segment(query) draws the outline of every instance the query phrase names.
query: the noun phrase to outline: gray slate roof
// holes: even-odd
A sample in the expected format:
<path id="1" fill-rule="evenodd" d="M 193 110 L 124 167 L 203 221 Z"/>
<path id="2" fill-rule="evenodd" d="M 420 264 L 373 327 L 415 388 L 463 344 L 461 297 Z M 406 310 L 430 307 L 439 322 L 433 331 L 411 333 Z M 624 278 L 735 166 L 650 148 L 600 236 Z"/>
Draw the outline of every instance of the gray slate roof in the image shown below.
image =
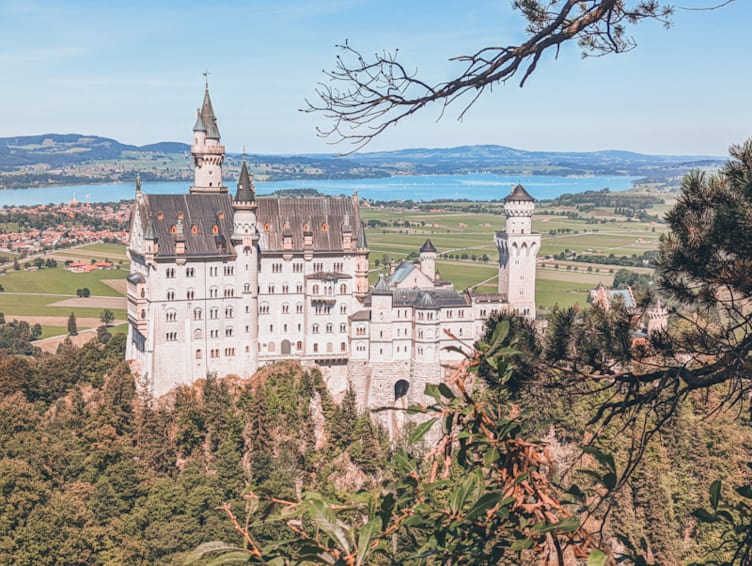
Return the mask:
<path id="1" fill-rule="evenodd" d="M 430 239 L 427 239 L 419 251 L 423 253 L 428 252 L 432 252 L 436 254 L 437 250 L 435 247 L 432 243 Z"/>
<path id="2" fill-rule="evenodd" d="M 521 184 L 518 184 L 512 191 L 504 200 L 506 202 L 512 201 L 521 202 L 534 202 L 535 200 L 524 188 Z"/>
<path id="3" fill-rule="evenodd" d="M 252 180 L 248 171 L 248 170 L 245 158 L 242 163 L 235 199 L 238 202 L 251 202 L 255 200 L 255 191 Z"/>
<path id="4" fill-rule="evenodd" d="M 385 281 L 382 277 L 371 292 L 371 295 L 382 295 L 391 294 L 393 297 L 393 307 L 412 307 L 418 309 L 426 309 L 437 310 L 441 308 L 466 307 L 470 306 L 469 297 L 450 288 L 420 289 L 389 289 L 386 285 Z M 372 304 L 370 295 L 366 300 L 366 305 Z"/>
<path id="5" fill-rule="evenodd" d="M 292 248 L 299 251 L 304 249 L 304 232 L 311 232 L 313 239 L 313 250 L 318 251 L 341 251 L 343 247 L 343 229 L 348 214 L 350 224 L 359 227 L 356 234 L 352 234 L 351 249 L 355 249 L 356 244 L 364 230 L 360 218 L 360 211 L 351 198 L 333 197 L 312 197 L 306 198 L 275 197 L 271 198 L 260 198 L 256 201 L 258 206 L 257 214 L 260 239 L 259 244 L 262 252 L 283 252 L 283 233 L 288 231 L 287 222 L 292 239 Z"/>
<path id="6" fill-rule="evenodd" d="M 213 110 L 213 109 L 207 85 L 201 110 L 201 117 L 205 127 L 206 134 L 208 139 L 213 139 L 220 140 L 220 135 L 217 124 L 217 120 Z"/>
<path id="7" fill-rule="evenodd" d="M 226 194 L 204 194 L 144 195 L 136 204 L 142 219 L 147 225 L 147 232 L 153 231 L 158 241 L 158 258 L 175 257 L 175 243 L 177 234 L 172 233 L 173 226 L 177 229 L 179 213 L 183 215 L 183 232 L 185 243 L 186 257 L 234 257 L 234 251 L 228 240 L 233 231 L 233 214 L 231 197 Z M 216 224 L 218 233 L 213 233 L 213 228 Z"/>
<path id="8" fill-rule="evenodd" d="M 412 262 L 402 261 L 392 274 L 389 275 L 386 280 L 387 284 L 391 287 L 397 285 L 406 279 L 409 275 L 416 267 Z"/>

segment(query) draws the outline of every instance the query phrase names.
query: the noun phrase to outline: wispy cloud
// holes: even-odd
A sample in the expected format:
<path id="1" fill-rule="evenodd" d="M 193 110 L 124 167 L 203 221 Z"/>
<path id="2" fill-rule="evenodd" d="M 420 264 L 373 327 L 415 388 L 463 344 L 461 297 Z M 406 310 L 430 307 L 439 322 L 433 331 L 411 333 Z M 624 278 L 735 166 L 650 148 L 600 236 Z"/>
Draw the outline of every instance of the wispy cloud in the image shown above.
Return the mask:
<path id="1" fill-rule="evenodd" d="M 0 65 L 11 65 L 13 66 L 54 61 L 65 59 L 70 59 L 78 57 L 87 52 L 85 48 L 65 46 L 67 47 L 40 48 L 11 52 L 0 52 Z"/>

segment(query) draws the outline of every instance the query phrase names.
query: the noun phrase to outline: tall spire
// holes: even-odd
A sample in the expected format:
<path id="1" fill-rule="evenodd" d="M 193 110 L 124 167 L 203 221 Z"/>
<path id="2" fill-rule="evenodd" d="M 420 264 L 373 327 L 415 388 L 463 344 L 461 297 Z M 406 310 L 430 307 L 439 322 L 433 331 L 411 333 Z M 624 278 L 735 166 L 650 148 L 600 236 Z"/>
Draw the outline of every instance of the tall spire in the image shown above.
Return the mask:
<path id="1" fill-rule="evenodd" d="M 208 83 L 207 81 L 204 97 L 200 114 L 207 132 L 207 138 L 219 140 L 220 139 L 220 135 L 217 124 L 217 120 L 215 115 L 213 109 L 208 88 Z"/>
<path id="2" fill-rule="evenodd" d="M 255 201 L 255 192 L 252 180 L 248 170 L 246 160 L 243 158 L 235 199 L 236 202 L 250 202 Z"/>

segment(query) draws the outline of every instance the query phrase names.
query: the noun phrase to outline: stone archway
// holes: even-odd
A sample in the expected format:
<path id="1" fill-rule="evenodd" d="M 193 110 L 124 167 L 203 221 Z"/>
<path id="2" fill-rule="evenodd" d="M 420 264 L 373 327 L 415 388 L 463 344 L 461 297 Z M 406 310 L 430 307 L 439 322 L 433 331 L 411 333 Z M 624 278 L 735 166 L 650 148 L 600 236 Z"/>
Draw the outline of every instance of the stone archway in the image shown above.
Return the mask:
<path id="1" fill-rule="evenodd" d="M 284 355 L 290 355 L 291 353 L 291 342 L 286 339 L 281 342 L 281 354 Z"/>

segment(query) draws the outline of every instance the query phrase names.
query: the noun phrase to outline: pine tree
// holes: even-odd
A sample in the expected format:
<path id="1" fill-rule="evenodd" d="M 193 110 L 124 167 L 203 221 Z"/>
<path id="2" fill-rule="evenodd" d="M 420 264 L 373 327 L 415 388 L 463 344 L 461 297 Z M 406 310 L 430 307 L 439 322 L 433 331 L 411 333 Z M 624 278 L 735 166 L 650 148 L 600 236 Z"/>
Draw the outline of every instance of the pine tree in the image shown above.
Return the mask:
<path id="1" fill-rule="evenodd" d="M 67 324 L 67 328 L 69 336 L 74 336 L 78 335 L 77 325 L 75 313 L 71 311 Z"/>

